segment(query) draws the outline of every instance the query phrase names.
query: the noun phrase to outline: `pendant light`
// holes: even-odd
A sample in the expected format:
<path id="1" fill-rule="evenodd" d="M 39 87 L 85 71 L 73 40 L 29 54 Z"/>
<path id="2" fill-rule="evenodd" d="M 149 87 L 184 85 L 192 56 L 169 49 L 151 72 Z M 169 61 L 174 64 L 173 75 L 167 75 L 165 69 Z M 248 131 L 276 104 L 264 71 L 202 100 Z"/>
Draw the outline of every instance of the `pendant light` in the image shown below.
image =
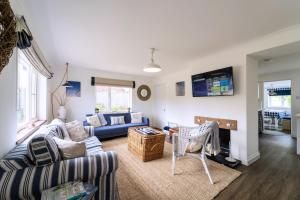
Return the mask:
<path id="1" fill-rule="evenodd" d="M 160 66 L 161 65 L 159 65 L 155 63 L 154 62 L 154 52 L 158 49 L 153 48 L 149 49 L 151 50 L 151 63 L 144 67 L 143 71 L 146 72 L 152 73 L 159 72 L 162 70 Z"/>
<path id="2" fill-rule="evenodd" d="M 68 80 L 68 67 L 69 63 L 67 61 L 66 66 L 66 73 L 65 71 L 66 77 L 66 82 L 61 86 L 66 87 L 72 87 L 72 86 Z"/>

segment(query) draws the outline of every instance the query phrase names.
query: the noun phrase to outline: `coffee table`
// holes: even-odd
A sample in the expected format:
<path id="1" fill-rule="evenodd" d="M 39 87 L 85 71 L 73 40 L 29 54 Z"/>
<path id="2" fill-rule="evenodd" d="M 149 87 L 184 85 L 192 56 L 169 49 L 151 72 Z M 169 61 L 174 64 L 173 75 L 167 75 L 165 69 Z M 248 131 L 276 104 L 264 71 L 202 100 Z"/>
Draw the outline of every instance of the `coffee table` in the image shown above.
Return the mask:
<path id="1" fill-rule="evenodd" d="M 128 150 L 131 152 L 143 161 L 145 162 L 163 157 L 164 144 L 165 140 L 165 135 L 161 130 L 155 129 L 154 130 L 159 134 L 152 135 L 148 135 L 144 134 L 137 130 L 142 127 L 132 127 L 128 129 Z"/>

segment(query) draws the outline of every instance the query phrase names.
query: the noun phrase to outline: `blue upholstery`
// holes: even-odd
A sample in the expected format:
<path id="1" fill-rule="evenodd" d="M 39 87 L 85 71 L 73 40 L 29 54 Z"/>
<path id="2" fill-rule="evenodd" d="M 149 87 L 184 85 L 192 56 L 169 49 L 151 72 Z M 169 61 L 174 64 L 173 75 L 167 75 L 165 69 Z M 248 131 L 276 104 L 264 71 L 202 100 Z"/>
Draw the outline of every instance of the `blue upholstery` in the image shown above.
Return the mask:
<path id="1" fill-rule="evenodd" d="M 130 127 L 143 126 L 149 126 L 149 118 L 143 117 L 142 119 L 142 123 L 130 123 L 131 121 L 131 114 L 129 113 L 112 113 L 108 114 L 103 114 L 108 124 L 106 126 L 94 127 L 94 132 L 95 136 L 99 139 L 103 139 L 114 138 L 112 137 L 127 135 L 129 126 Z M 112 116 L 124 116 L 125 124 L 119 125 L 110 125 L 111 123 L 110 117 Z M 88 126 L 90 125 L 86 120 L 83 122 L 84 126 Z M 88 114 L 85 116 L 90 116 L 93 114 Z"/>

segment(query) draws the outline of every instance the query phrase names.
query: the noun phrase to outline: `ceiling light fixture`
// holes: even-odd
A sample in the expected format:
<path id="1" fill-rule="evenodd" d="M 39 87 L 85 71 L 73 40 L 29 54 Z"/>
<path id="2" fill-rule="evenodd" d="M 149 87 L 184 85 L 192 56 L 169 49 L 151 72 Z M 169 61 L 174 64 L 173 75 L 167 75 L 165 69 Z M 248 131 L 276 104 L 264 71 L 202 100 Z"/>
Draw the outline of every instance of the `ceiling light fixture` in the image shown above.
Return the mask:
<path id="1" fill-rule="evenodd" d="M 155 63 L 154 62 L 154 52 L 158 50 L 154 48 L 149 49 L 151 50 L 151 63 L 144 67 L 143 71 L 146 72 L 152 73 L 159 72 L 162 70 L 160 66 L 161 65 L 159 65 Z"/>
<path id="2" fill-rule="evenodd" d="M 66 82 L 61 86 L 66 87 L 72 87 L 72 86 L 68 80 L 68 70 L 69 64 L 67 61 L 66 66 L 66 73 L 65 71 L 66 78 Z"/>

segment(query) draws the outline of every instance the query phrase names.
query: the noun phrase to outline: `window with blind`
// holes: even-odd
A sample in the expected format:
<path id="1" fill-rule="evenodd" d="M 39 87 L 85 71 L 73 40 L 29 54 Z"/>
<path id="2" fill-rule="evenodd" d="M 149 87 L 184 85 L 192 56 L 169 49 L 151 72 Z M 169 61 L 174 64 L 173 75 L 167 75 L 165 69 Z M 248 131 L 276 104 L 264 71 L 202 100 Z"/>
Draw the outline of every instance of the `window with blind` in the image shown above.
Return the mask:
<path id="1" fill-rule="evenodd" d="M 95 86 L 96 94 L 96 108 L 98 108 L 100 112 L 104 113 L 107 112 L 127 112 L 128 108 L 132 108 L 132 88 L 123 87 L 119 87 L 99 86 Z"/>
<path id="2" fill-rule="evenodd" d="M 25 128 L 29 124 L 31 124 L 40 119 L 39 118 L 38 113 L 45 112 L 46 106 L 45 102 L 39 104 L 38 100 L 43 98 L 40 97 L 45 95 L 47 93 L 38 91 L 46 91 L 46 84 L 38 84 L 42 82 L 46 83 L 46 78 L 39 74 L 28 60 L 26 56 L 22 52 L 21 50 L 18 50 L 18 54 L 17 83 L 17 120 L 18 130 Z M 40 110 L 43 109 L 43 111 Z"/>

